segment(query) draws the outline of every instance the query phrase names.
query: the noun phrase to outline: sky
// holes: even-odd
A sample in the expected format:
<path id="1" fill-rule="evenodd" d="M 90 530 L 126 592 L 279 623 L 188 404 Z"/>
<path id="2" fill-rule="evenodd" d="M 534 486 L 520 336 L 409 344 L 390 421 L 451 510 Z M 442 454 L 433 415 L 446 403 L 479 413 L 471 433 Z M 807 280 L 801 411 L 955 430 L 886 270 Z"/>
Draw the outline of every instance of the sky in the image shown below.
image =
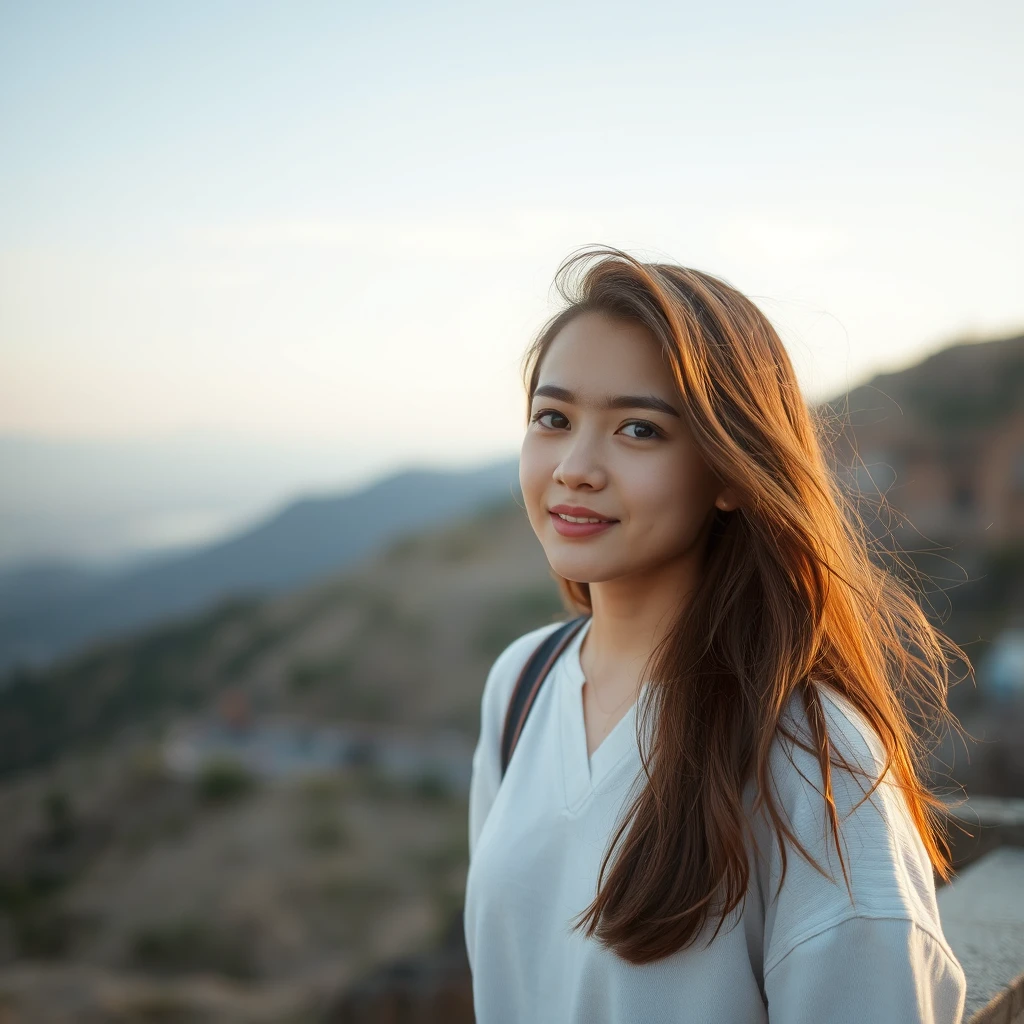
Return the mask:
<path id="1" fill-rule="evenodd" d="M 275 458 L 261 502 L 290 488 L 366 477 L 401 463 L 465 464 L 516 453 L 524 428 L 521 353 L 558 302 L 550 286 L 559 262 L 581 245 L 607 244 L 715 273 L 754 298 L 781 331 L 808 397 L 824 398 L 958 340 L 1003 335 L 1024 326 L 1021 105 L 1024 98 L 1024 5 L 1017 3 L 699 4 L 681 3 L 379 3 L 186 0 L 176 3 L 0 2 L 0 436 L 50 444 L 155 446 L 208 437 L 207 460 L 231 444 Z M 45 461 L 22 461 L 27 476 L 7 480 L 29 491 L 49 470 Z M 209 476 L 200 442 L 194 467 Z"/>

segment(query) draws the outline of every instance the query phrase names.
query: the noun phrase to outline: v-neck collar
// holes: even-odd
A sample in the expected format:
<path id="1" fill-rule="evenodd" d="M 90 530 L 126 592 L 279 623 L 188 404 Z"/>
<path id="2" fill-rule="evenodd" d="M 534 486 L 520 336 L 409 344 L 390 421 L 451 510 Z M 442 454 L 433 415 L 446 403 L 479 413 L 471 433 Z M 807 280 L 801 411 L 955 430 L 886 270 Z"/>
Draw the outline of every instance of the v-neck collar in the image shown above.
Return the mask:
<path id="1" fill-rule="evenodd" d="M 588 758 L 582 689 L 585 678 L 580 659 L 581 644 L 592 623 L 592 616 L 582 626 L 562 653 L 555 666 L 559 693 L 561 744 L 566 807 L 571 812 L 579 811 L 597 789 L 611 770 L 631 752 L 636 750 L 636 721 L 637 705 L 635 701 Z"/>

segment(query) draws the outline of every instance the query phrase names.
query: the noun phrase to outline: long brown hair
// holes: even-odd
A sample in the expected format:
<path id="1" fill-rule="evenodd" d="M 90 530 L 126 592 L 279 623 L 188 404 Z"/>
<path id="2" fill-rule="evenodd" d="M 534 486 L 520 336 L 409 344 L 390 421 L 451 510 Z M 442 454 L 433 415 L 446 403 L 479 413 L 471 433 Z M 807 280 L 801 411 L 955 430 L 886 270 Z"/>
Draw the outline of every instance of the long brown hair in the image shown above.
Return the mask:
<path id="1" fill-rule="evenodd" d="M 524 356 L 523 381 L 531 402 L 544 355 L 561 328 L 586 310 L 645 325 L 667 354 L 689 426 L 711 469 L 740 496 L 740 508 L 718 513 L 708 543 L 702 581 L 648 661 L 646 700 L 638 710 L 638 736 L 655 716 L 650 751 L 640 750 L 646 782 L 616 831 L 603 860 L 595 899 L 575 924 L 635 965 L 655 961 L 687 946 L 720 914 L 717 930 L 745 896 L 750 876 L 745 836 L 753 837 L 742 797 L 748 779 L 757 781 L 754 808 L 767 810 L 785 869 L 785 835 L 809 863 L 822 870 L 790 829 L 771 794 L 769 753 L 779 733 L 818 757 L 831 830 L 849 890 L 829 765 L 864 775 L 856 765 L 834 760 L 819 688 L 830 686 L 864 716 L 883 744 L 886 764 L 867 795 L 887 777 L 901 790 L 937 875 L 948 881 L 952 871 L 941 800 L 925 786 L 927 750 L 920 727 L 956 721 L 947 705 L 950 662 L 970 663 L 963 651 L 930 623 L 907 586 L 875 561 L 862 517 L 824 457 L 829 445 L 824 421 L 807 409 L 790 361 L 773 324 L 751 300 L 719 278 L 684 266 L 644 262 L 613 248 L 574 252 L 560 267 L 555 281 L 566 307 L 548 322 Z M 591 612 L 590 585 L 556 576 L 565 603 L 574 612 Z M 798 692 L 813 738 L 807 744 L 787 728 L 783 710 Z"/>

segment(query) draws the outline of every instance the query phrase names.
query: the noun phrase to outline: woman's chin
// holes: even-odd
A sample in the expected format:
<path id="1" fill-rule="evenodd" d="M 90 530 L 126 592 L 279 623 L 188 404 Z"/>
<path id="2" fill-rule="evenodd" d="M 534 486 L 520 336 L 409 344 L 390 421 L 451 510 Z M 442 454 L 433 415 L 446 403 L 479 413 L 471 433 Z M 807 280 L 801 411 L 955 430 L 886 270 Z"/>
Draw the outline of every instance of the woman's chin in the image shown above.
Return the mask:
<path id="1" fill-rule="evenodd" d="M 595 560 L 575 559 L 568 559 L 564 557 L 553 557 L 549 556 L 548 560 L 552 571 L 562 578 L 573 582 L 590 584 L 604 582 L 619 577 L 620 572 L 611 570 L 609 566 L 595 564 Z"/>

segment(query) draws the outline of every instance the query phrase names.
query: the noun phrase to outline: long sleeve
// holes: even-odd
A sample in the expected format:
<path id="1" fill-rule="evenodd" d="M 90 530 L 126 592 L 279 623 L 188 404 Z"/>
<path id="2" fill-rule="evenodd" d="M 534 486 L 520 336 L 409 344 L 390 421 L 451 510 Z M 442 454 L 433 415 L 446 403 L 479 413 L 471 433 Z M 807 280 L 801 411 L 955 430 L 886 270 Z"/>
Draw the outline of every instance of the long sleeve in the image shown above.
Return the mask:
<path id="1" fill-rule="evenodd" d="M 929 932 L 910 919 L 854 917 L 833 925 L 801 941 L 771 969 L 764 979 L 770 1020 L 774 1024 L 864 1024 L 961 1024 L 967 985 L 961 966 Z"/>
<path id="2" fill-rule="evenodd" d="M 770 1020 L 782 1024 L 809 1024 L 813 1021 L 884 1024 L 960 1024 L 966 996 L 966 978 L 942 932 L 935 891 L 932 864 L 904 796 L 891 775 L 881 779 L 885 751 L 867 721 L 846 701 L 823 689 L 822 696 L 833 751 L 865 774 L 856 775 L 832 763 L 832 794 L 839 824 L 841 854 L 850 885 L 848 892 L 827 813 L 818 756 L 787 742 L 772 759 L 772 779 L 779 808 L 794 834 L 826 874 L 813 868 L 787 839 L 784 881 L 782 857 L 764 822 L 757 824 L 764 857 L 760 863 L 760 889 L 764 899 L 763 979 Z M 793 723 L 808 741 L 805 720 L 798 715 Z"/>

